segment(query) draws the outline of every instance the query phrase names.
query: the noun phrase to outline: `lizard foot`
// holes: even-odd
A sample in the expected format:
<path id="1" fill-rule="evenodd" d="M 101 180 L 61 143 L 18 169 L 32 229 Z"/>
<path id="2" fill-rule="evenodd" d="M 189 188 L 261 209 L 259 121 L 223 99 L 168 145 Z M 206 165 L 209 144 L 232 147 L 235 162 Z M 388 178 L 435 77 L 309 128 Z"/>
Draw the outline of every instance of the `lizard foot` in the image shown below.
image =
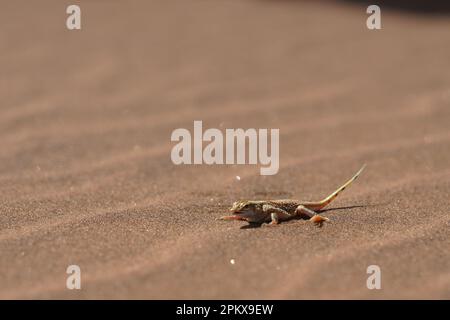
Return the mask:
<path id="1" fill-rule="evenodd" d="M 320 228 L 321 227 L 322 227 L 324 222 L 329 221 L 329 219 L 320 215 L 317 214 L 315 215 L 308 220 L 312 222 Z"/>
<path id="2" fill-rule="evenodd" d="M 261 226 L 268 227 L 273 227 L 278 226 L 279 222 L 273 221 L 269 222 L 271 223 L 264 224 Z"/>

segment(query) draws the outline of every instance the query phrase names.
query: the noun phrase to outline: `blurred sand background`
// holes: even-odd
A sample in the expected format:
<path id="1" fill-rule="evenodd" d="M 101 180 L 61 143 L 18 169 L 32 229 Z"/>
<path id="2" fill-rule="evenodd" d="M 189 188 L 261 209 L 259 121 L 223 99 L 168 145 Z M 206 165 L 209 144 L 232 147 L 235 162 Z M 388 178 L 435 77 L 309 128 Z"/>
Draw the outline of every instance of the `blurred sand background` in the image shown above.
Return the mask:
<path id="1" fill-rule="evenodd" d="M 99 1 L 77 1 L 82 10 L 82 31 L 68 31 L 65 26 L 67 1 L 3 1 L 0 13 L 0 298 L 138 298 L 337 299 L 450 298 L 450 211 L 450 21 L 447 9 L 439 14 L 382 6 L 382 31 L 369 31 L 366 27 L 366 7 L 351 1 L 313 1 L 223 0 Z M 178 127 L 192 130 L 193 120 L 203 120 L 204 128 L 280 128 L 280 172 L 274 176 L 259 176 L 259 166 L 174 166 L 170 160 L 171 132 Z M 320 230 L 307 221 L 292 221 L 273 228 L 240 229 L 246 223 L 216 221 L 236 199 L 295 198 L 318 201 L 350 177 L 364 162 L 368 165 L 361 178 L 342 194 L 324 214 L 332 220 Z M 72 263 L 82 267 L 82 290 L 66 290 L 66 270 Z M 382 272 L 382 290 L 366 289 L 367 265 L 380 265 Z"/>

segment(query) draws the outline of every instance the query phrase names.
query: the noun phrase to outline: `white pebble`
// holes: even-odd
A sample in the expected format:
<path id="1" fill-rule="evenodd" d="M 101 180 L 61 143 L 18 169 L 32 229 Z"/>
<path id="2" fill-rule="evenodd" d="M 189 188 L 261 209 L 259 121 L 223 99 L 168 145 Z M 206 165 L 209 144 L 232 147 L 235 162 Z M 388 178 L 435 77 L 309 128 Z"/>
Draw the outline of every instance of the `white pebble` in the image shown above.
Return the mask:
<path id="1" fill-rule="evenodd" d="M 233 259 L 231 259 L 230 262 L 233 266 L 235 264 L 235 260 Z"/>
<path id="2" fill-rule="evenodd" d="M 240 176 L 236 176 L 237 181 L 238 180 L 241 180 Z"/>

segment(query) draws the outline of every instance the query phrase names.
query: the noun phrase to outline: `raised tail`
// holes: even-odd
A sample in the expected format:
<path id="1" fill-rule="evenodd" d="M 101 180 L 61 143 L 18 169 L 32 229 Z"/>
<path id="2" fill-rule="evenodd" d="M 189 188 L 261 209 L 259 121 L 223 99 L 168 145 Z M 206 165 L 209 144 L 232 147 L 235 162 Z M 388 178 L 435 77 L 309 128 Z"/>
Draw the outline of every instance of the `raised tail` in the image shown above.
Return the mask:
<path id="1" fill-rule="evenodd" d="M 309 202 L 303 203 L 304 206 L 310 209 L 315 211 L 323 209 L 326 206 L 334 200 L 338 195 L 340 193 L 346 189 L 353 181 L 357 179 L 364 169 L 366 165 L 363 165 L 361 169 L 349 180 L 326 198 L 318 202 Z"/>

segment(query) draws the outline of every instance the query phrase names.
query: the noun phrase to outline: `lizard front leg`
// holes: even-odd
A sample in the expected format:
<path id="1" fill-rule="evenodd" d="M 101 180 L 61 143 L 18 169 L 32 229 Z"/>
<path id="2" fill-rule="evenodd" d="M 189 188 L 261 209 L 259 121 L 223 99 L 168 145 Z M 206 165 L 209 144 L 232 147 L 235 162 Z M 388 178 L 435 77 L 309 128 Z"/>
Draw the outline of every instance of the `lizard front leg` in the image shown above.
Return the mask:
<path id="1" fill-rule="evenodd" d="M 305 207 L 306 206 L 300 205 L 295 209 L 295 214 L 299 216 L 306 216 L 310 218 L 309 221 L 311 221 L 317 225 L 318 227 L 322 227 L 322 226 L 325 221 L 329 221 L 329 219 L 320 215 L 314 211 Z"/>
<path id="2" fill-rule="evenodd" d="M 282 209 L 267 204 L 263 206 L 263 210 L 268 216 L 270 213 L 270 221 L 271 219 L 270 225 L 277 225 L 280 221 L 284 220 L 288 220 L 292 218 L 293 216 L 286 211 Z"/>

